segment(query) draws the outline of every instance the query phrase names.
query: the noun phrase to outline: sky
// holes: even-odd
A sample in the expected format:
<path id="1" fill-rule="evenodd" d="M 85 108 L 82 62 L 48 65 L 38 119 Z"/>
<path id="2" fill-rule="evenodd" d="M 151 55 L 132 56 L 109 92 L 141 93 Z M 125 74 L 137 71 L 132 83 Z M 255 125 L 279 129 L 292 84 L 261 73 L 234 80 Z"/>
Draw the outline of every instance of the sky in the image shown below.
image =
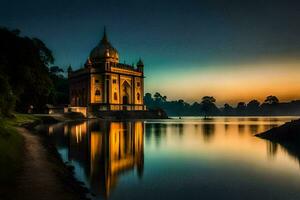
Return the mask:
<path id="1" fill-rule="evenodd" d="M 63 0 L 1 0 L 0 5 L 0 25 L 12 29 L 19 28 L 23 35 L 40 38 L 52 50 L 56 60 L 54 64 L 66 69 L 69 64 L 75 69 L 80 68 L 86 60 L 92 48 L 96 46 L 103 34 L 103 27 L 106 26 L 108 37 L 113 46 L 118 50 L 121 62 L 129 64 L 136 63 L 140 56 L 145 64 L 145 91 L 151 93 L 158 92 L 167 96 L 169 100 L 182 99 L 188 102 L 200 101 L 202 97 L 207 95 L 216 97 L 218 106 L 227 102 L 234 104 L 240 101 L 247 102 L 252 99 L 264 100 L 267 95 L 276 95 L 282 102 L 300 98 L 300 1 L 283 0 L 279 1 L 273 0 L 172 0 L 130 0 L 126 1 L 106 0 L 75 0 L 71 1 Z"/>

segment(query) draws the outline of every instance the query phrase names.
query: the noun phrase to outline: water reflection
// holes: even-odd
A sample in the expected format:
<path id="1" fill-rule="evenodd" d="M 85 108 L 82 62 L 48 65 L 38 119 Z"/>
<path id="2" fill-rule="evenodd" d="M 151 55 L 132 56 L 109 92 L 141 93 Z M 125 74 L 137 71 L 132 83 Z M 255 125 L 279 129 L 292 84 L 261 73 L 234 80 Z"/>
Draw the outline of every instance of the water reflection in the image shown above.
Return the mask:
<path id="1" fill-rule="evenodd" d="M 274 158 L 276 155 L 278 151 L 278 144 L 273 142 L 267 141 L 267 154 L 269 157 L 270 158 Z"/>
<path id="2" fill-rule="evenodd" d="M 140 179 L 143 175 L 144 165 L 144 145 L 143 143 L 144 125 L 142 121 L 130 122 L 116 122 L 94 121 L 90 121 L 88 122 L 74 123 L 62 126 L 49 126 L 49 132 L 53 137 L 58 148 L 61 154 L 65 154 L 63 157 L 73 164 L 75 168 L 75 173 L 79 174 L 83 170 L 83 174 L 79 175 L 80 179 L 85 180 L 86 184 L 90 187 L 92 192 L 97 196 L 109 197 L 111 191 L 117 184 L 120 174 L 136 169 L 137 175 Z"/>
<path id="3" fill-rule="evenodd" d="M 53 125 L 46 128 L 54 141 L 58 150 L 64 161 L 69 161 L 74 165 L 77 178 L 84 182 L 95 195 L 95 199 L 107 198 L 112 199 L 175 199 L 260 199 L 300 199 L 300 191 L 298 187 L 300 183 L 299 156 L 299 150 L 263 140 L 253 135 L 279 125 L 291 120 L 291 118 L 265 118 L 259 117 L 247 118 L 222 117 L 206 120 L 199 118 L 188 118 L 164 120 L 120 122 L 95 120 L 91 121 Z"/>
<path id="4" fill-rule="evenodd" d="M 215 132 L 215 124 L 212 124 L 204 123 L 202 127 L 204 129 L 202 130 L 204 142 L 209 142 L 212 138 Z"/>

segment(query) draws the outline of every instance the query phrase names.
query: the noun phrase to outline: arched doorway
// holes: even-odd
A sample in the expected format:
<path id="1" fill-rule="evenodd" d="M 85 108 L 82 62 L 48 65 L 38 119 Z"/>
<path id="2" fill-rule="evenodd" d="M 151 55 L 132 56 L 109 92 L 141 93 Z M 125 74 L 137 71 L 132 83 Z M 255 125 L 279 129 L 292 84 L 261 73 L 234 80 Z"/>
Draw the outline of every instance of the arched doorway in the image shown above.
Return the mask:
<path id="1" fill-rule="evenodd" d="M 122 98 L 123 110 L 127 110 L 128 105 L 131 104 L 131 88 L 130 84 L 126 81 L 124 81 L 122 85 Z"/>
<path id="2" fill-rule="evenodd" d="M 128 96 L 126 95 L 127 96 L 123 96 L 123 104 L 129 104 L 128 100 Z"/>
<path id="3" fill-rule="evenodd" d="M 123 102 L 123 110 L 127 110 L 128 98 L 128 96 L 123 96 L 123 100 L 122 98 Z"/>

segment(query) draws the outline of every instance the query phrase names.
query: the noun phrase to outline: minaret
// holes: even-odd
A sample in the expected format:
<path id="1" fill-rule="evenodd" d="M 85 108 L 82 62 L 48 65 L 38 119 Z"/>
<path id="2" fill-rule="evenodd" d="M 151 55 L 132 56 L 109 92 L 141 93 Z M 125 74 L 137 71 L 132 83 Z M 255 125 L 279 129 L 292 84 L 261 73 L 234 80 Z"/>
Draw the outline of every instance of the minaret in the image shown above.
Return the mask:
<path id="1" fill-rule="evenodd" d="M 137 70 L 141 72 L 143 72 L 144 68 L 144 64 L 142 60 L 141 61 L 141 57 L 137 63 Z"/>

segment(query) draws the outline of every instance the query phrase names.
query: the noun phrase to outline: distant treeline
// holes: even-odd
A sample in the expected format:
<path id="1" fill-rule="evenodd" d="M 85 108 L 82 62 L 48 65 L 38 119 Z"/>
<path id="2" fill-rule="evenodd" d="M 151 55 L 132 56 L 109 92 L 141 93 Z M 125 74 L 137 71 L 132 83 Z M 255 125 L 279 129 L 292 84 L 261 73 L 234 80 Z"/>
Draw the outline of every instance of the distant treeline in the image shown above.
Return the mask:
<path id="1" fill-rule="evenodd" d="M 172 101 L 168 101 L 166 96 L 162 96 L 160 93 L 156 93 L 152 96 L 150 93 L 146 93 L 144 98 L 146 106 L 150 109 L 155 109 L 159 108 L 165 110 L 169 116 L 229 116 L 261 116 L 296 115 L 300 115 L 300 100 L 293 101 L 289 102 L 279 102 L 279 99 L 275 96 L 270 96 L 266 97 L 265 101 L 261 103 L 257 100 L 252 100 L 247 103 L 245 102 L 239 102 L 236 106 L 232 106 L 226 103 L 223 107 L 218 107 L 215 105 L 216 99 L 210 96 L 204 96 L 199 102 L 195 102 L 191 105 L 183 100 Z"/>
<path id="2" fill-rule="evenodd" d="M 44 112 L 46 104 L 61 104 L 68 103 L 68 81 L 63 75 L 63 70 L 56 66 L 49 67 L 55 61 L 52 53 L 40 39 L 20 36 L 20 30 L 9 30 L 5 28 L 0 28 L 0 115 L 10 115 L 15 110 L 19 112 L 29 112 L 27 111 Z"/>

